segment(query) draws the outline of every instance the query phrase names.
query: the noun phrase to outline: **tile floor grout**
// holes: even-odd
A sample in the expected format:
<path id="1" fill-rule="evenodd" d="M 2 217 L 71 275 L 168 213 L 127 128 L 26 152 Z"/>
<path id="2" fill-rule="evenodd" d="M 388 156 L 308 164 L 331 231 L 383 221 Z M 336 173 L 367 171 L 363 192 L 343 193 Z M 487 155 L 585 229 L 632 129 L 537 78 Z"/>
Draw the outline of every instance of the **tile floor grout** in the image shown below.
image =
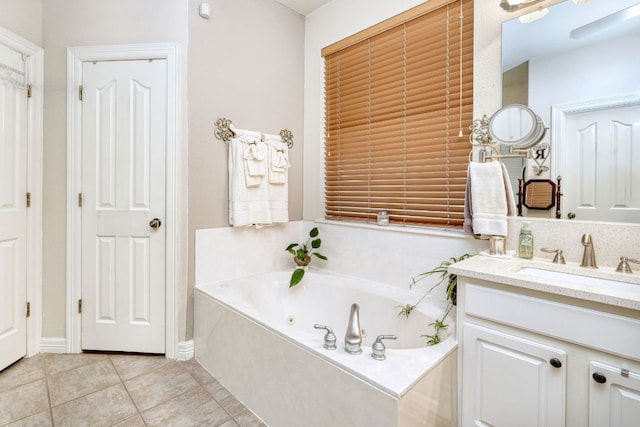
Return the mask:
<path id="1" fill-rule="evenodd" d="M 225 427 L 267 427 L 214 378 L 195 361 L 179 362 L 165 359 L 161 356 L 87 353 L 80 355 L 63 355 L 43 354 L 22 360 L 0 372 L 0 426 L 106 426 L 130 427 L 159 425 L 166 426 L 182 426 L 201 425 Z"/>

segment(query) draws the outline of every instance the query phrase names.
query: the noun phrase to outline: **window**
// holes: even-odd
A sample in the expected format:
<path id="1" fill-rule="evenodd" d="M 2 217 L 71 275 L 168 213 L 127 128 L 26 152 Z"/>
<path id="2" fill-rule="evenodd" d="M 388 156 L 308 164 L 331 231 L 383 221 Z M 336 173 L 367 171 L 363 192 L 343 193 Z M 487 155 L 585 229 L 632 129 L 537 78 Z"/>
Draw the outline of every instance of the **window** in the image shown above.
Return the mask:
<path id="1" fill-rule="evenodd" d="M 468 158 L 470 150 L 468 125 L 472 122 L 473 68 L 473 0 L 430 0 L 424 4 L 324 49 L 325 71 L 325 213 L 326 219 L 375 222 L 377 211 L 388 211 L 393 224 L 461 228 L 464 217 L 464 199 Z"/>

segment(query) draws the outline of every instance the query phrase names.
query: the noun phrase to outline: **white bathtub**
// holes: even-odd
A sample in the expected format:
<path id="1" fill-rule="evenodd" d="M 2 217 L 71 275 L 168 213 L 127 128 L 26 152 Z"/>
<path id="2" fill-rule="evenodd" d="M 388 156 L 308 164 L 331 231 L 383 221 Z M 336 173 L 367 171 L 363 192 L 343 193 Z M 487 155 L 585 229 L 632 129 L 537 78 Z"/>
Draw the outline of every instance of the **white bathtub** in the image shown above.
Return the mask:
<path id="1" fill-rule="evenodd" d="M 241 401 L 272 427 L 327 426 L 452 426 L 456 424 L 456 349 L 454 319 L 449 319 L 449 328 L 440 344 L 428 348 L 423 334 L 433 331 L 428 325 L 440 316 L 446 305 L 443 300 L 428 300 L 413 311 L 408 320 L 398 315 L 398 306 L 417 301 L 422 294 L 369 281 L 322 272 L 308 271 L 300 285 L 291 289 L 287 288 L 291 271 L 262 274 L 198 286 L 195 297 L 195 358 Z M 362 354 L 356 356 L 344 352 L 344 338 L 350 307 L 354 302 L 360 305 L 360 325 L 364 332 Z M 396 334 L 398 341 L 385 340 L 387 360 L 378 361 L 371 358 L 371 346 L 377 335 Z M 332 327 L 338 339 L 338 350 L 328 351 L 323 346 L 324 331 L 312 328 L 317 323 Z"/>

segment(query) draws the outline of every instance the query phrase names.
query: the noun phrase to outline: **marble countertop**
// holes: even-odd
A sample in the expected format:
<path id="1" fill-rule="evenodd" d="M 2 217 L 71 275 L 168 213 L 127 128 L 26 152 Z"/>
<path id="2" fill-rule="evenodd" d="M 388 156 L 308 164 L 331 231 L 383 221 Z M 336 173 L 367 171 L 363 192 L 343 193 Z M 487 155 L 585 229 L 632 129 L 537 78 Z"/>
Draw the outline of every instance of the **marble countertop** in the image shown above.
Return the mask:
<path id="1" fill-rule="evenodd" d="M 466 260 L 454 264 L 449 267 L 449 272 L 467 277 L 496 282 L 506 285 L 611 305 L 640 311 L 640 269 L 631 274 L 616 272 L 614 268 L 602 267 L 592 269 L 581 267 L 576 263 L 554 264 L 546 259 L 539 259 L 527 260 L 515 257 L 508 258 L 477 255 Z M 557 277 L 541 277 L 527 273 L 525 268 L 529 268 L 560 273 Z M 609 283 L 598 283 L 599 280 L 614 281 Z M 562 276 L 567 273 L 572 276 Z"/>

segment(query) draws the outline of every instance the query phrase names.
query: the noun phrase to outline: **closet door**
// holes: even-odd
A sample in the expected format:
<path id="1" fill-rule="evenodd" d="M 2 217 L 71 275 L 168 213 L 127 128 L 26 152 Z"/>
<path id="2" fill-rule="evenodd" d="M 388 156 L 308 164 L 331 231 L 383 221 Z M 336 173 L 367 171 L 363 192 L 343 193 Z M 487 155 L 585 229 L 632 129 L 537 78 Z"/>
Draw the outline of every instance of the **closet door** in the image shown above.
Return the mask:
<path id="1" fill-rule="evenodd" d="M 167 86 L 167 64 L 164 59 L 147 60 L 88 62 L 83 63 L 83 120 L 82 147 L 83 163 L 82 186 L 83 190 L 82 217 L 82 349 L 159 353 L 165 353 L 165 201 Z"/>
<path id="2" fill-rule="evenodd" d="M 26 352 L 26 235 L 27 149 L 27 92 L 25 84 L 24 64 L 21 54 L 0 44 L 0 370 L 24 356 Z"/>

